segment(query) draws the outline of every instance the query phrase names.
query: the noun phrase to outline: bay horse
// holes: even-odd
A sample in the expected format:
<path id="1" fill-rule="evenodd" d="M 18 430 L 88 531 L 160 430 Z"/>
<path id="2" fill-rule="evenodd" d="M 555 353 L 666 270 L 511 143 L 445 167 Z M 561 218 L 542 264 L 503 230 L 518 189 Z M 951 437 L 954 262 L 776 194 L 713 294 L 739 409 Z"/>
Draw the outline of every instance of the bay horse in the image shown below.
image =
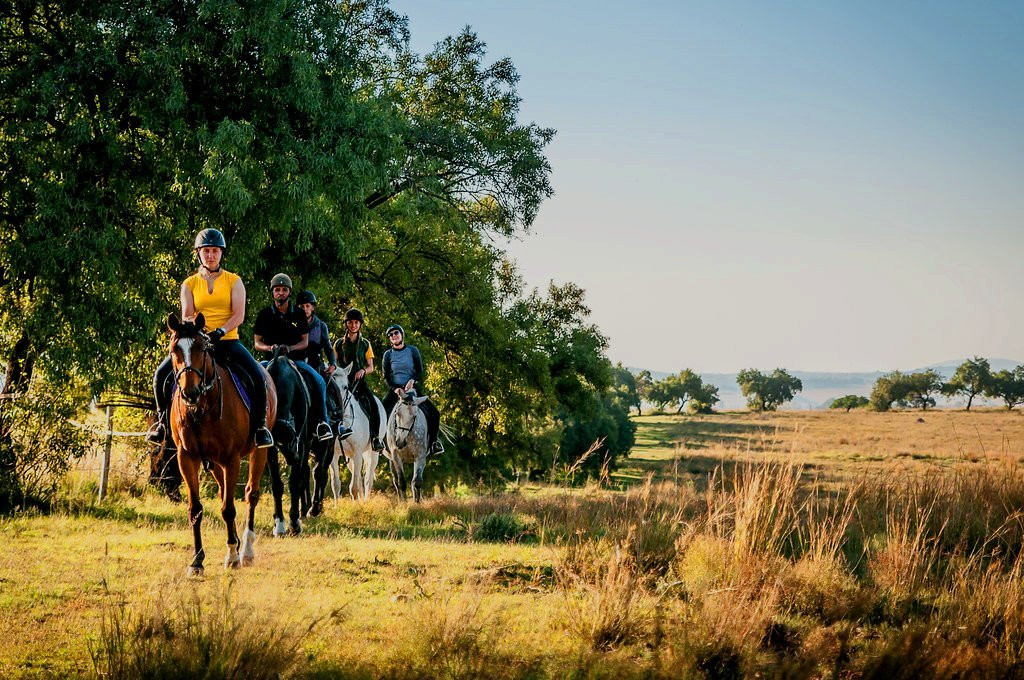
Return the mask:
<path id="1" fill-rule="evenodd" d="M 374 407 L 378 409 L 380 427 L 378 432 L 371 432 L 369 419 L 363 408 L 352 392 L 350 378 L 355 366 L 354 361 L 344 368 L 336 369 L 331 376 L 331 380 L 339 395 L 339 402 L 344 421 L 352 428 L 352 434 L 343 441 L 337 441 L 330 465 L 331 483 L 336 501 L 338 497 L 340 485 L 339 463 L 341 456 L 345 456 L 346 464 L 351 474 L 350 495 L 356 500 L 369 498 L 373 488 L 376 468 L 379 461 L 379 453 L 371 447 L 373 438 L 378 437 L 383 441 L 385 437 L 386 412 L 379 398 L 374 397 Z M 322 498 L 326 481 L 326 475 L 317 475 L 314 493 Z"/>
<path id="2" fill-rule="evenodd" d="M 205 554 L 202 543 L 201 528 L 203 509 L 199 493 L 199 471 L 204 461 L 209 461 L 218 486 L 221 503 L 221 513 L 227 529 L 227 549 L 225 569 L 251 564 L 254 558 L 254 517 L 260 494 L 259 484 L 266 462 L 266 450 L 255 447 L 248 410 L 227 369 L 215 361 L 213 345 L 203 331 L 205 320 L 201 312 L 193 322 L 181 322 L 172 312 L 166 322 L 171 335 L 169 351 L 173 363 L 175 387 L 170 410 L 171 435 L 178 449 L 178 464 L 187 489 L 189 506 L 188 515 L 193 532 L 195 555 L 187 571 L 189 577 L 203 574 Z M 234 497 L 242 456 L 250 456 L 249 472 L 245 493 L 249 511 L 246 526 L 241 543 L 236 530 Z M 264 385 L 252 389 L 267 388 L 267 424 L 272 427 L 276 417 L 276 393 L 264 369 Z"/>
<path id="3" fill-rule="evenodd" d="M 398 394 L 399 398 L 388 419 L 386 430 L 386 455 L 389 461 L 395 488 L 401 500 L 405 501 L 407 484 L 403 464 L 413 463 L 413 490 L 415 503 L 420 503 L 424 469 L 429 452 L 427 418 L 418 406 L 428 400 L 429 396 L 417 396 L 415 390 L 406 391 L 400 390 Z"/>

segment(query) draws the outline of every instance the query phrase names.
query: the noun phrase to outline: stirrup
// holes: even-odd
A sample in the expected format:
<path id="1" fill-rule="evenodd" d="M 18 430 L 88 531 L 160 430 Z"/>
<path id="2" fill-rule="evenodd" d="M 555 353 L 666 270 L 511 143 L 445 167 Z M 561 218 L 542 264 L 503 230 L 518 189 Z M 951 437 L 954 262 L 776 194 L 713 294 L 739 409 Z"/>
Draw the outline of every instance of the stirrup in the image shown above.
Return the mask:
<path id="1" fill-rule="evenodd" d="M 353 433 L 352 428 L 346 427 L 343 423 L 339 423 L 337 427 L 338 438 L 342 441 L 346 439 L 351 436 Z"/>
<path id="2" fill-rule="evenodd" d="M 333 439 L 334 435 L 328 423 L 322 422 L 317 425 L 316 431 L 316 435 L 319 440 L 322 441 Z"/>
<path id="3" fill-rule="evenodd" d="M 254 435 L 255 443 L 257 448 L 268 448 L 274 445 L 273 437 L 269 430 L 265 425 L 263 425 L 257 429 Z"/>
<path id="4" fill-rule="evenodd" d="M 442 442 L 438 439 L 433 442 L 430 449 L 430 455 L 438 455 L 444 452 L 444 448 Z"/>
<path id="5" fill-rule="evenodd" d="M 373 437 L 371 444 L 373 450 L 378 452 L 382 451 L 385 447 L 383 443 L 379 437 Z"/>
<path id="6" fill-rule="evenodd" d="M 146 441 L 153 444 L 160 445 L 165 441 L 166 435 L 166 431 L 162 419 L 158 419 L 148 430 L 145 436 Z"/>

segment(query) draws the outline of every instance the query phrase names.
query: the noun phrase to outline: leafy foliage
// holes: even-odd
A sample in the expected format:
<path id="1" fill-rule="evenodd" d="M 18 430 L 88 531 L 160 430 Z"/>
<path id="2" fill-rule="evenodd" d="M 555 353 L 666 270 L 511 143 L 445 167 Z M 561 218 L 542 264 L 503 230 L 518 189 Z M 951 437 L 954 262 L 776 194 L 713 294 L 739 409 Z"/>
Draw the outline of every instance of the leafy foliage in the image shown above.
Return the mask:
<path id="1" fill-rule="evenodd" d="M 765 374 L 755 369 L 744 369 L 737 374 L 737 381 L 742 393 L 747 399 L 749 408 L 760 411 L 775 411 L 782 404 L 792 400 L 796 393 L 802 391 L 802 382 L 783 369 L 777 368 L 770 374 Z"/>
<path id="2" fill-rule="evenodd" d="M 889 411 L 894 404 L 904 407 L 916 407 L 925 410 L 936 405 L 934 396 L 941 391 L 944 383 L 941 375 L 931 368 L 925 371 L 907 374 L 897 371 L 881 376 L 874 385 L 870 399 L 871 407 L 879 411 Z"/>
<path id="3" fill-rule="evenodd" d="M 867 406 L 870 402 L 868 398 L 858 395 L 845 395 L 834 400 L 830 406 L 831 409 L 843 409 L 847 412 L 855 408 L 859 408 Z"/>
<path id="4" fill-rule="evenodd" d="M 993 374 L 984 394 L 989 397 L 1002 399 L 1009 411 L 1019 404 L 1024 404 L 1024 365 L 1016 366 L 1012 371 L 1002 370 Z"/>
<path id="5" fill-rule="evenodd" d="M 942 393 L 951 396 L 959 394 L 967 397 L 966 410 L 970 410 L 973 400 L 976 396 L 985 394 L 990 389 L 993 376 L 988 360 L 976 356 L 972 359 L 968 359 L 958 367 L 949 382 L 944 384 L 941 389 Z"/>
<path id="6" fill-rule="evenodd" d="M 688 403 L 692 411 L 696 413 L 705 413 L 710 412 L 713 405 L 719 401 L 717 387 L 708 383 L 704 383 L 701 377 L 690 369 L 683 369 L 677 374 L 668 376 L 663 380 L 654 382 L 650 387 L 649 398 L 652 402 L 661 408 L 668 406 L 676 406 L 676 413 L 681 413 Z"/>

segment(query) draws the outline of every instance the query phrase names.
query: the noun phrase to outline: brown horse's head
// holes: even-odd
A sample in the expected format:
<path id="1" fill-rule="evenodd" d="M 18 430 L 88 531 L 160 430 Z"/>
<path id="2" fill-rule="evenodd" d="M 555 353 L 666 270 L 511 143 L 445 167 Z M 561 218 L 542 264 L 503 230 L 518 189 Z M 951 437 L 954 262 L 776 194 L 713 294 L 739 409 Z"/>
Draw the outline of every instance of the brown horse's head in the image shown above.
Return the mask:
<path id="1" fill-rule="evenodd" d="M 175 313 L 168 314 L 167 326 L 171 334 L 169 350 L 175 372 L 176 385 L 186 403 L 195 404 L 214 384 L 216 376 L 216 368 L 213 362 L 210 341 L 203 331 L 205 320 L 202 313 L 198 314 L 193 322 L 180 322 Z"/>

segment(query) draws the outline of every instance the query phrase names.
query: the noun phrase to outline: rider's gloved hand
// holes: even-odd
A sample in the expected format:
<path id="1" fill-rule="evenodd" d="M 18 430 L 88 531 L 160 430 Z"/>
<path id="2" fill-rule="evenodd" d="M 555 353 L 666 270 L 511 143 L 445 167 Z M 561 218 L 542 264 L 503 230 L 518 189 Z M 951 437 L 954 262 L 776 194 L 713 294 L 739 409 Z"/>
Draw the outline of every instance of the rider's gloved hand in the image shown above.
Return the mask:
<path id="1" fill-rule="evenodd" d="M 216 342 L 223 338 L 226 334 L 226 331 L 222 328 L 217 328 L 209 334 L 209 337 L 212 342 Z"/>

